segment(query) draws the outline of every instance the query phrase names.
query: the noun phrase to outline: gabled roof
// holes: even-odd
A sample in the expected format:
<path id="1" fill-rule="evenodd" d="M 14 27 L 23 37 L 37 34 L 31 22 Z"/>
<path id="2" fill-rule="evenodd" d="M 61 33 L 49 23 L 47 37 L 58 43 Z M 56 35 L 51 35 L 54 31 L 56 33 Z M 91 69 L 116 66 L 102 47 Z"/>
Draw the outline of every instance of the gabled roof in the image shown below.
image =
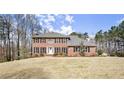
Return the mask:
<path id="1" fill-rule="evenodd" d="M 68 46 L 80 46 L 81 44 L 81 39 L 77 36 L 70 36 L 69 35 L 70 39 L 68 42 Z"/>
<path id="2" fill-rule="evenodd" d="M 69 38 L 69 36 L 65 35 L 55 32 L 50 32 L 46 33 L 37 35 L 33 35 L 33 38 L 39 38 L 37 37 L 41 38 L 39 37 L 47 38 L 60 37 L 65 37 Z"/>
<path id="3" fill-rule="evenodd" d="M 93 40 L 83 40 L 77 36 L 70 36 L 70 40 L 68 42 L 68 46 L 79 46 L 83 43 L 84 46 L 96 46 L 95 41 Z"/>
<path id="4" fill-rule="evenodd" d="M 96 44 L 94 40 L 90 40 L 88 41 L 86 40 L 82 43 L 86 46 L 96 46 Z"/>

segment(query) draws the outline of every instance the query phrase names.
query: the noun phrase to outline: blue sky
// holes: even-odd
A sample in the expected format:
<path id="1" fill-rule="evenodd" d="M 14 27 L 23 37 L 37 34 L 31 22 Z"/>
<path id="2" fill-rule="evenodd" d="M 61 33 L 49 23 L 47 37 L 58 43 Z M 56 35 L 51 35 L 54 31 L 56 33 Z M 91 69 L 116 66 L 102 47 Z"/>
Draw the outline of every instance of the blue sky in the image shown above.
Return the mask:
<path id="1" fill-rule="evenodd" d="M 68 34 L 74 31 L 77 32 L 83 33 L 86 32 L 90 35 L 95 35 L 95 33 L 102 29 L 104 31 L 105 31 L 111 28 L 111 26 L 118 25 L 123 19 L 124 21 L 124 15 L 122 14 L 47 14 L 49 15 L 45 14 L 47 15 L 40 15 L 41 26 L 42 25 L 46 28 L 50 30 L 48 31 L 52 31 L 59 32 L 64 34 Z"/>
<path id="2" fill-rule="evenodd" d="M 124 15 L 120 14 L 83 14 L 79 15 L 71 15 L 74 16 L 74 20 L 73 27 L 75 31 L 80 32 L 87 32 L 91 35 L 94 34 L 101 29 L 105 31 L 109 29 L 110 29 L 110 27 L 114 25 L 118 25 L 124 18 Z"/>

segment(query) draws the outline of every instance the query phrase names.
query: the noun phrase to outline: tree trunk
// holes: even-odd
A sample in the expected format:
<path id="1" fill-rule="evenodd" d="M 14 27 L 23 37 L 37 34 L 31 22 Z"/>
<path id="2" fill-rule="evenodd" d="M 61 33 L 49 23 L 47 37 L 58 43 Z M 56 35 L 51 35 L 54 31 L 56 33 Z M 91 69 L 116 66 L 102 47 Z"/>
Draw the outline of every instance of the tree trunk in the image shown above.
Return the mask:
<path id="1" fill-rule="evenodd" d="M 33 41 L 32 40 L 33 33 L 34 29 L 32 29 L 31 36 L 31 58 L 33 54 L 32 51 L 33 51 L 32 44 Z"/>
<path id="2" fill-rule="evenodd" d="M 10 40 L 10 30 L 8 26 L 8 31 L 7 35 L 8 39 L 8 47 L 7 48 L 8 52 L 7 61 L 11 61 L 11 53 Z"/>
<path id="3" fill-rule="evenodd" d="M 14 60 L 15 56 L 14 45 L 13 38 L 13 34 L 12 37 L 12 60 Z"/>
<path id="4" fill-rule="evenodd" d="M 17 59 L 20 60 L 20 34 L 18 28 L 17 31 L 18 35 L 17 42 Z"/>

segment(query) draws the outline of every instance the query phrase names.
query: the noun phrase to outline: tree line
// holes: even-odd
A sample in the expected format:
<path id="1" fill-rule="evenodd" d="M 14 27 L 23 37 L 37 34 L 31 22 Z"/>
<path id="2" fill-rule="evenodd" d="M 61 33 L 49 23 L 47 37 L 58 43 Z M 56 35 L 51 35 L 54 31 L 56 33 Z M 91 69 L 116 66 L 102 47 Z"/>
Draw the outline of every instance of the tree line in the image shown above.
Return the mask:
<path id="1" fill-rule="evenodd" d="M 38 33 L 42 32 L 43 29 L 42 28 L 39 21 L 38 17 L 36 15 L 32 15 L 28 14 L 29 15 L 23 14 L 8 14 L 4 15 L 0 15 L 0 61 L 9 61 L 17 59 L 26 58 L 32 56 L 32 36 L 34 33 Z"/>
<path id="2" fill-rule="evenodd" d="M 101 30 L 96 33 L 95 38 L 97 45 L 97 51 L 101 51 L 106 53 L 111 56 L 124 56 L 124 21 L 123 21 L 117 26 L 113 26 L 107 31 L 105 31 Z"/>
<path id="3" fill-rule="evenodd" d="M 89 36 L 87 32 L 81 33 L 76 32 L 72 32 L 71 34 L 70 32 L 70 36 L 77 36 L 82 39 L 85 40 L 88 38 L 89 38 Z"/>

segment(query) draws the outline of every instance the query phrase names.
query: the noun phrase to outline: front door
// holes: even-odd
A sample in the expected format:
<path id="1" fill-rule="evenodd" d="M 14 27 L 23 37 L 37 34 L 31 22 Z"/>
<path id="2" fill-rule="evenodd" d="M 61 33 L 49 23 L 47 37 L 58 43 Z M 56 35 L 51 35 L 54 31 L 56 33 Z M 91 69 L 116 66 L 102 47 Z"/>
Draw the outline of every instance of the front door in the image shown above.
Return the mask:
<path id="1" fill-rule="evenodd" d="M 48 47 L 48 54 L 54 54 L 54 48 L 52 47 Z"/>

